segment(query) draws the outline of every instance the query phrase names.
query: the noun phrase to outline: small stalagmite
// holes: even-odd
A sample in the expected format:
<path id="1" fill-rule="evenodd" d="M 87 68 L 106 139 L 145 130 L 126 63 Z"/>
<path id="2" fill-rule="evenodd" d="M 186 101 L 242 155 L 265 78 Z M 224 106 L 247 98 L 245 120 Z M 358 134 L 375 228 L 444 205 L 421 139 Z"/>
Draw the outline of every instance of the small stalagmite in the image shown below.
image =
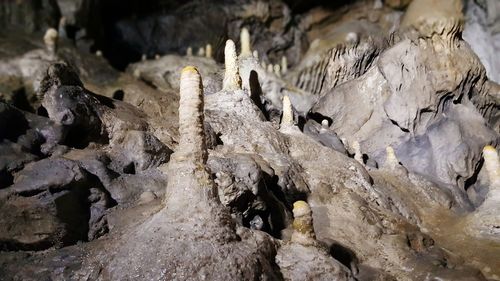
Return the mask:
<path id="1" fill-rule="evenodd" d="M 281 77 L 281 68 L 279 64 L 275 64 L 273 67 L 274 74 L 279 77 Z"/>
<path id="2" fill-rule="evenodd" d="M 241 29 L 240 38 L 241 50 L 240 57 L 248 57 L 252 56 L 250 37 L 250 34 L 247 28 L 243 28 Z"/>
<path id="3" fill-rule="evenodd" d="M 484 163 L 487 173 L 490 185 L 490 193 L 494 192 L 498 193 L 496 195 L 500 201 L 500 165 L 498 153 L 496 149 L 492 146 L 488 146 L 484 147 L 483 152 Z"/>
<path id="4" fill-rule="evenodd" d="M 288 61 L 286 56 L 283 56 L 281 60 L 281 71 L 284 75 L 285 74 L 288 72 Z"/>
<path id="5" fill-rule="evenodd" d="M 192 47 L 188 47 L 186 51 L 186 55 L 188 56 L 192 56 L 193 55 L 193 51 Z"/>
<path id="6" fill-rule="evenodd" d="M 283 110 L 282 117 L 280 125 L 280 127 L 291 126 L 295 125 L 294 124 L 293 111 L 291 102 L 288 96 L 284 94 L 282 103 L 283 105 Z"/>
<path id="7" fill-rule="evenodd" d="M 316 239 L 314 231 L 313 224 L 312 212 L 307 202 L 303 201 L 296 201 L 293 205 L 293 212 L 294 220 L 292 225 L 293 227 L 293 231 L 291 241 L 297 243 L 304 245 L 313 245 L 316 243 Z"/>
<path id="8" fill-rule="evenodd" d="M 48 28 L 43 38 L 46 48 L 51 54 L 55 54 L 57 52 L 58 40 L 58 32 L 57 30 L 53 28 Z"/>
<path id="9" fill-rule="evenodd" d="M 271 62 L 268 66 L 267 64 L 267 70 L 269 73 L 273 73 L 274 71 L 274 67 L 272 63 Z"/>
<path id="10" fill-rule="evenodd" d="M 207 44 L 205 48 L 205 54 L 206 58 L 213 58 L 213 53 L 212 46 L 211 44 Z"/>
<path id="11" fill-rule="evenodd" d="M 259 54 L 258 50 L 254 50 L 252 53 L 252 56 L 257 60 L 259 60 Z"/>
<path id="12" fill-rule="evenodd" d="M 227 91 L 231 91 L 240 90 L 242 85 L 242 81 L 239 72 L 238 60 L 236 52 L 236 48 L 234 42 L 231 40 L 227 40 L 225 47 L 225 70 L 223 82 L 223 90 Z"/>

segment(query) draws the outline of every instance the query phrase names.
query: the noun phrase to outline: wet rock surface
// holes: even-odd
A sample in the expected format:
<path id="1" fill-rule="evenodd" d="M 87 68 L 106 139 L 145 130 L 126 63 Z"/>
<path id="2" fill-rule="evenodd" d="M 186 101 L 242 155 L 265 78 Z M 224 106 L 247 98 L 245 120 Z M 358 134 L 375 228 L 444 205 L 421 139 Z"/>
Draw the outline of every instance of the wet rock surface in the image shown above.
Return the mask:
<path id="1" fill-rule="evenodd" d="M 333 4 L 326 1 L 146 1 L 141 5 L 112 1 L 10 1 L 0 4 L 0 21 L 6 24 L 0 39 L 0 280 L 500 280 L 499 161 L 497 148 L 500 132 L 497 46 L 498 8 L 495 1 L 359 1 Z"/>

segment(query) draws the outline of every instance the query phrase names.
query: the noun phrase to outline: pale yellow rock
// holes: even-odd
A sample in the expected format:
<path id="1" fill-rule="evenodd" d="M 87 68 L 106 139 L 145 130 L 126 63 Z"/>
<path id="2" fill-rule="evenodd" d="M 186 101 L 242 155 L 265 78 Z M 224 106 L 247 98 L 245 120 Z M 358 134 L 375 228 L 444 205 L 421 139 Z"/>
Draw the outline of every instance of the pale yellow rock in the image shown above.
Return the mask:
<path id="1" fill-rule="evenodd" d="M 53 28 L 49 28 L 45 33 L 44 37 L 43 38 L 46 48 L 51 54 L 55 54 L 57 52 L 58 38 L 58 32 L 57 30 Z"/>
<path id="2" fill-rule="evenodd" d="M 316 243 L 315 239 L 315 235 L 313 225 L 312 212 L 307 202 L 303 201 L 296 201 L 293 205 L 293 210 L 294 220 L 292 225 L 293 227 L 293 231 L 291 241 L 297 243 L 304 245 L 313 245 Z"/>
<path id="3" fill-rule="evenodd" d="M 179 145 L 176 154 L 180 157 L 192 158 L 197 163 L 203 163 L 206 161 L 207 155 L 204 132 L 204 102 L 203 89 L 201 77 L 197 69 L 191 65 L 183 69 L 181 74 L 180 87 L 179 114 Z"/>
<path id="4" fill-rule="evenodd" d="M 240 41 L 241 47 L 240 45 L 241 50 L 240 57 L 247 57 L 252 56 L 250 37 L 250 34 L 247 28 L 242 28 L 240 34 Z"/>
<path id="5" fill-rule="evenodd" d="M 259 55 L 258 50 L 254 50 L 252 53 L 253 57 L 257 60 L 259 60 Z"/>
<path id="6" fill-rule="evenodd" d="M 225 48 L 225 70 L 223 82 L 223 90 L 230 91 L 240 90 L 242 85 L 241 78 L 239 72 L 238 60 L 236 52 L 236 48 L 234 42 L 231 40 L 227 40 Z"/>
<path id="7" fill-rule="evenodd" d="M 396 156 L 394 149 L 390 146 L 386 147 L 386 158 L 385 162 L 384 167 L 388 169 L 395 169 L 399 166 L 399 161 Z"/>
<path id="8" fill-rule="evenodd" d="M 288 64 L 287 57 L 285 56 L 283 56 L 281 60 L 281 71 L 284 75 L 285 74 L 288 72 Z"/>
<path id="9" fill-rule="evenodd" d="M 290 100 L 288 96 L 286 95 L 284 96 L 283 97 L 282 103 L 283 105 L 283 110 L 281 122 L 280 126 L 282 127 L 286 126 L 290 126 L 294 125 L 294 121 L 293 114 L 292 105 Z"/>
<path id="10" fill-rule="evenodd" d="M 281 77 L 281 69 L 280 65 L 277 64 L 273 66 L 273 70 L 275 75 L 279 77 Z"/>
<path id="11" fill-rule="evenodd" d="M 213 57 L 213 53 L 212 46 L 211 44 L 207 44 L 205 48 L 205 54 L 206 58 L 211 58 Z"/>

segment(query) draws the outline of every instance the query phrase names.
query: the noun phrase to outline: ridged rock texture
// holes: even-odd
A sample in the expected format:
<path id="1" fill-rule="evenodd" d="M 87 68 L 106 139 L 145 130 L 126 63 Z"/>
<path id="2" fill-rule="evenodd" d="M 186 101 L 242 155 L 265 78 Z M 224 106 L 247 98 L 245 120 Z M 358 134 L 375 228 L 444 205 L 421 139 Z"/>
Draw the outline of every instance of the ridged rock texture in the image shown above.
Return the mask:
<path id="1" fill-rule="evenodd" d="M 275 0 L 179 1 L 12 0 L 0 3 L 0 78 L 0 280 L 465 280 L 500 280 L 500 178 L 498 148 L 500 137 L 500 87 L 498 79 L 500 40 L 500 6 L 496 0 L 402 0 L 330 1 Z"/>

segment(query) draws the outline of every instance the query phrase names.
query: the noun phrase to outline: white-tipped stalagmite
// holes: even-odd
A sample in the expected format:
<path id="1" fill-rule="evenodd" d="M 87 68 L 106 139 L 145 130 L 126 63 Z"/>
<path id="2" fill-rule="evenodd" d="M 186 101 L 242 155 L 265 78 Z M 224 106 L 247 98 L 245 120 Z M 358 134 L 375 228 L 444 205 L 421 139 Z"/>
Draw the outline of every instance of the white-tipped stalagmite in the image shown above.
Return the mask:
<path id="1" fill-rule="evenodd" d="M 205 48 L 205 54 L 206 58 L 211 58 L 213 57 L 213 53 L 212 46 L 211 44 L 207 44 Z"/>
<path id="2" fill-rule="evenodd" d="M 490 187 L 490 192 L 495 189 L 500 194 L 500 165 L 498 153 L 496 149 L 492 146 L 484 146 L 483 153 L 484 163 L 486 171 L 488 176 Z"/>
<path id="3" fill-rule="evenodd" d="M 257 60 L 259 60 L 259 55 L 258 50 L 254 50 L 252 53 L 252 56 Z"/>
<path id="4" fill-rule="evenodd" d="M 55 54 L 57 52 L 58 38 L 58 32 L 57 30 L 53 28 L 49 28 L 45 33 L 44 37 L 43 38 L 46 48 L 51 54 Z"/>
<path id="5" fill-rule="evenodd" d="M 355 140 L 356 141 L 353 141 L 351 146 L 353 150 L 354 154 L 354 159 L 358 161 L 359 163 L 364 164 L 363 157 L 363 155 L 361 151 L 361 147 L 359 142 Z"/>
<path id="6" fill-rule="evenodd" d="M 263 69 L 267 69 L 265 68 L 267 67 L 265 61 L 262 61 L 260 64 L 260 65 Z"/>
<path id="7" fill-rule="evenodd" d="M 288 64 L 287 57 L 285 56 L 283 56 L 281 60 L 281 70 L 283 74 L 286 74 L 288 71 Z"/>
<path id="8" fill-rule="evenodd" d="M 252 56 L 250 37 L 250 34 L 247 28 L 243 27 L 245 28 L 242 28 L 240 34 L 240 38 L 241 50 L 240 57 L 247 57 Z"/>
<path id="9" fill-rule="evenodd" d="M 294 124 L 293 111 L 291 102 L 288 96 L 286 95 L 283 96 L 282 104 L 283 108 L 282 109 L 282 117 L 280 126 L 282 127 L 285 126 L 293 126 Z"/>
<path id="10" fill-rule="evenodd" d="M 145 54 L 144 53 L 141 57 L 141 61 L 146 61 L 147 59 L 147 55 Z"/>
<path id="11" fill-rule="evenodd" d="M 95 54 L 97 55 L 95 56 L 102 57 L 103 55 L 103 54 L 101 50 L 97 50 Z"/>
<path id="12" fill-rule="evenodd" d="M 159 60 L 161 56 L 158 54 L 155 55 L 155 60 Z"/>
<path id="13" fill-rule="evenodd" d="M 273 73 L 274 72 L 274 68 L 272 63 L 271 62 L 268 66 L 267 64 L 267 70 L 269 73 Z"/>
<path id="14" fill-rule="evenodd" d="M 394 149 L 390 146 L 386 147 L 386 159 L 384 164 L 384 168 L 385 168 L 393 170 L 399 167 L 399 161 L 396 156 Z"/>
<path id="15" fill-rule="evenodd" d="M 193 51 L 192 47 L 188 47 L 186 51 L 186 55 L 188 56 L 192 56 L 193 55 Z"/>
<path id="16" fill-rule="evenodd" d="M 345 41 L 349 44 L 354 45 L 358 43 L 359 41 L 359 37 L 357 33 L 353 32 L 349 32 L 345 37 Z"/>
<path id="17" fill-rule="evenodd" d="M 236 49 L 235 45 L 233 41 L 229 39 L 226 41 L 225 50 L 225 70 L 223 82 L 223 90 L 230 91 L 240 90 L 242 85 L 242 81 L 239 73 L 238 58 L 236 53 Z"/>
<path id="18" fill-rule="evenodd" d="M 205 51 L 204 47 L 200 47 L 197 52 L 197 55 L 202 57 L 205 56 Z"/>
<path id="19" fill-rule="evenodd" d="M 324 133 L 328 131 L 329 128 L 329 124 L 328 120 L 324 119 L 323 121 L 322 119 L 320 133 Z"/>
<path id="20" fill-rule="evenodd" d="M 303 201 L 296 201 L 293 205 L 293 212 L 294 220 L 292 225 L 293 231 L 291 241 L 297 243 L 304 245 L 312 245 L 316 243 L 315 239 L 316 239 L 314 231 L 313 224 L 312 212 L 307 202 Z"/>
<path id="21" fill-rule="evenodd" d="M 279 64 L 275 64 L 273 67 L 273 71 L 276 76 L 281 77 L 281 68 Z"/>
<path id="22" fill-rule="evenodd" d="M 204 101 L 202 81 L 201 77 L 197 69 L 192 66 L 187 66 L 182 70 L 180 84 L 179 117 L 179 153 L 184 157 L 190 158 L 196 162 L 201 164 L 205 163 L 207 156 L 207 152 L 204 131 Z"/>

